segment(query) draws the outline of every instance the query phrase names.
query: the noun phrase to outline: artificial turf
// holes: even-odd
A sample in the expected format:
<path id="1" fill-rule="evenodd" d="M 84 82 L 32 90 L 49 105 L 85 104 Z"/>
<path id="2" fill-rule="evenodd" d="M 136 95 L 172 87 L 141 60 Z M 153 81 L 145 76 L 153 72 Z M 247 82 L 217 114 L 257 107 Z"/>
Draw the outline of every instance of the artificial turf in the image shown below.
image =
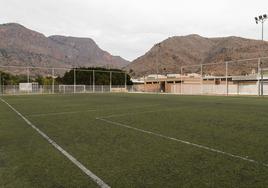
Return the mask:
<path id="1" fill-rule="evenodd" d="M 35 125 L 92 171 L 111 187 L 210 187 L 268 187 L 268 166 L 264 166 L 268 161 L 268 98 L 248 97 L 179 96 L 174 95 L 124 94 L 77 94 L 75 95 L 43 95 L 21 96 L 7 96 L 1 97 L 14 107 Z M 97 187 L 95 183 L 39 135 L 5 104 L 0 102 L 0 187 Z M 253 163 L 248 161 L 167 139 L 137 130 L 144 130 L 168 137 L 179 139 L 254 160 L 259 163 Z M 100 117 L 115 123 L 115 125 L 95 118 Z M 135 128 L 133 130 L 119 125 L 121 124 Z"/>

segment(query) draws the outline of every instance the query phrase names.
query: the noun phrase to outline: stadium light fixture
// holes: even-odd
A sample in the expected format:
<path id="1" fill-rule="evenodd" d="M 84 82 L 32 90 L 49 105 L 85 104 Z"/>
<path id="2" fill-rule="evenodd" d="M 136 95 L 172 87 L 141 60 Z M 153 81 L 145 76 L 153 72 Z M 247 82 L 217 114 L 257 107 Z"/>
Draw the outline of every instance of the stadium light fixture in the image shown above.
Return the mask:
<path id="1" fill-rule="evenodd" d="M 264 23 L 267 19 L 267 17 L 268 19 L 267 14 L 263 14 L 265 15 L 261 15 L 257 17 L 255 17 L 256 24 L 261 23 L 262 25 L 262 41 L 263 39 L 263 27 Z"/>
<path id="2" fill-rule="evenodd" d="M 255 17 L 256 24 L 258 24 L 258 19 L 259 18 Z"/>
<path id="3" fill-rule="evenodd" d="M 263 14 L 265 15 L 261 15 L 257 17 L 255 17 L 256 24 L 261 23 L 262 25 L 262 34 L 261 38 L 263 43 L 264 43 L 264 23 L 267 19 L 267 14 Z M 263 96 L 263 77 L 262 66 L 262 62 L 260 62 L 260 66 L 261 78 L 261 96 Z M 264 45 L 262 45 L 262 48 L 264 48 Z"/>

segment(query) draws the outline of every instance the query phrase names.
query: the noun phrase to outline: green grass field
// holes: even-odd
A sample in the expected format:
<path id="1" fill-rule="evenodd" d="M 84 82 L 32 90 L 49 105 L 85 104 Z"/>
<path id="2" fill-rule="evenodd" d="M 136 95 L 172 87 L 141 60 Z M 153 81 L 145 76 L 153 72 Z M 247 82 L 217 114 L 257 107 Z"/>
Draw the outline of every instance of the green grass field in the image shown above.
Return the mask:
<path id="1" fill-rule="evenodd" d="M 7 96 L 1 97 L 42 131 L 110 186 L 123 188 L 134 187 L 140 188 L 191 187 L 268 187 L 268 98 L 248 97 L 177 96 L 173 95 L 129 94 L 78 94 L 74 95 L 44 95 L 22 96 Z M 96 183 L 49 143 L 9 107 L 4 102 L 0 102 L 0 187 L 28 187 L 49 187 L 53 188 L 66 187 L 99 187 Z"/>

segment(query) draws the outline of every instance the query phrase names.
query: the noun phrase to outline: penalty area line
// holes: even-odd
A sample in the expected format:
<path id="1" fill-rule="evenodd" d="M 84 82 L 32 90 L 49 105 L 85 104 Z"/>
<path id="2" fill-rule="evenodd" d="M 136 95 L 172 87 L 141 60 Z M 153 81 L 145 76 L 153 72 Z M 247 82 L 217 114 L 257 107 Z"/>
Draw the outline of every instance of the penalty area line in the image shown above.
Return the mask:
<path id="1" fill-rule="evenodd" d="M 66 151 L 59 145 L 54 141 L 47 135 L 38 128 L 25 117 L 17 110 L 6 101 L 4 99 L 0 98 L 0 100 L 4 103 L 11 109 L 19 116 L 30 126 L 36 131 L 53 146 L 59 151 L 76 166 L 96 183 L 102 188 L 110 188 L 110 186 L 108 185 L 101 179 L 91 171 L 88 169 L 80 162 L 74 157 Z"/>
<path id="2" fill-rule="evenodd" d="M 245 161 L 252 163 L 258 164 L 263 166 L 268 167 L 268 164 L 263 163 L 246 157 L 244 157 L 226 152 L 216 149 L 210 147 L 197 144 L 187 141 L 171 137 L 145 130 L 138 128 L 133 127 L 125 124 L 109 120 L 103 118 L 97 117 L 96 119 L 107 123 L 110 124 L 119 126 L 130 129 L 135 130 L 135 131 L 144 133 L 159 137 L 170 140 L 178 142 L 184 144 L 188 145 L 205 150 L 223 155 L 233 158 L 239 159 Z"/>

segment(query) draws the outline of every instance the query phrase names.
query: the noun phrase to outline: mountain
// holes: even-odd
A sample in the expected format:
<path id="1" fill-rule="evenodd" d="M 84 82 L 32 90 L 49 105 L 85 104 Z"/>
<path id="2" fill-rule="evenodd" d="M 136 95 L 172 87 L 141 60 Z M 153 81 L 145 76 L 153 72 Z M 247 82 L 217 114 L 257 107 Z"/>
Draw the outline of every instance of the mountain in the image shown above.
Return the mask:
<path id="1" fill-rule="evenodd" d="M 233 60 L 252 58 L 263 56 L 268 56 L 268 42 L 265 42 L 237 37 L 209 38 L 205 38 L 198 35 L 190 35 L 186 36 L 177 36 L 169 38 L 160 43 L 155 45 L 144 55 L 136 59 L 125 68 L 131 72 L 132 76 L 137 77 L 150 74 L 157 73 L 157 64 L 159 73 L 163 74 L 168 73 L 180 73 L 181 66 L 187 66 L 204 64 L 211 63 L 218 63 Z M 226 69 L 215 66 L 217 70 L 210 70 L 216 72 L 222 72 Z M 264 46 L 264 51 L 261 50 L 262 46 Z"/>
<path id="2" fill-rule="evenodd" d="M 264 56 L 268 56 L 268 43 L 256 40 L 252 40 L 238 37 L 206 38 L 197 35 L 179 36 L 171 37 L 158 44 L 154 45 L 151 50 L 144 55 L 138 58 L 131 63 L 118 56 L 113 56 L 107 52 L 100 49 L 96 43 L 91 38 L 82 38 L 59 36 L 51 36 L 47 37 L 40 33 L 28 29 L 21 25 L 14 23 L 0 25 L 0 65 L 30 66 L 39 67 L 95 67 L 124 68 L 130 72 L 132 76 L 137 77 L 157 72 L 157 64 L 158 66 L 158 72 L 162 74 L 171 73 L 179 73 L 182 66 L 186 66 L 220 62 Z M 224 68 L 216 66 L 211 71 L 223 74 Z M 15 73 L 21 73 L 21 70 L 16 70 Z M 260 49 L 263 45 L 263 51 Z M 240 69 L 238 65 L 237 70 Z M 248 70 L 243 70 L 247 72 Z"/>
<path id="3" fill-rule="evenodd" d="M 47 66 L 50 67 L 69 67 L 73 66 L 80 67 L 98 67 L 121 68 L 126 66 L 129 62 L 118 56 L 113 56 L 107 52 L 100 49 L 96 43 L 91 38 L 80 38 L 60 36 L 53 36 L 47 37 L 40 33 L 28 29 L 21 25 L 14 23 L 0 25 L 0 65 L 32 66 L 39 67 Z"/>

